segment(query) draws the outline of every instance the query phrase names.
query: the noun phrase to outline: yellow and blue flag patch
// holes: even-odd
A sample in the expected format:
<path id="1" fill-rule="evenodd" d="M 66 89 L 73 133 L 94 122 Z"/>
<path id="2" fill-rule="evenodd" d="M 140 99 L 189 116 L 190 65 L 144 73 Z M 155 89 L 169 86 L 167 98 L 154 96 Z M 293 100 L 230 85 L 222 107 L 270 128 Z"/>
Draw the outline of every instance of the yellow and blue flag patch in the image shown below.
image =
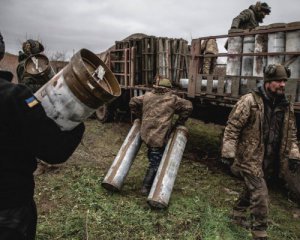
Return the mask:
<path id="1" fill-rule="evenodd" d="M 38 102 L 34 96 L 33 96 L 29 98 L 25 100 L 25 101 L 30 108 L 31 108 L 38 104 Z"/>

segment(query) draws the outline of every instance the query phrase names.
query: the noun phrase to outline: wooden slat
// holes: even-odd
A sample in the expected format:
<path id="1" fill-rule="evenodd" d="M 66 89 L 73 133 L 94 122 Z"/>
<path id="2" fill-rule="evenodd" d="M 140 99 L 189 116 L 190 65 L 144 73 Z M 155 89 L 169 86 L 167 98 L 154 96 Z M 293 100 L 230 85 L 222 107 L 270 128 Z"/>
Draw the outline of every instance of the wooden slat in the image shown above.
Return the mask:
<path id="1" fill-rule="evenodd" d="M 231 76 L 230 79 L 232 80 L 231 91 L 231 96 L 235 97 L 239 97 L 239 93 L 240 79 L 239 77 L 235 77 Z"/>
<path id="2" fill-rule="evenodd" d="M 189 69 L 189 78 L 188 93 L 188 97 L 195 97 L 197 80 L 197 77 L 199 69 L 199 57 L 195 56 L 198 55 L 200 52 L 200 43 L 199 39 L 194 39 L 193 41 L 192 39 L 191 50 L 191 59 Z"/>
<path id="3" fill-rule="evenodd" d="M 285 93 L 286 95 L 291 97 L 291 101 L 294 102 L 295 102 L 296 98 L 297 88 L 298 83 L 297 79 L 288 79 L 288 81 L 286 83 L 285 89 Z"/>
<path id="4" fill-rule="evenodd" d="M 195 81 L 196 83 L 195 88 L 195 92 L 196 94 L 200 94 L 201 93 L 202 79 L 202 75 L 198 75 L 196 81 Z"/>
<path id="5" fill-rule="evenodd" d="M 220 76 L 218 79 L 218 84 L 217 93 L 220 94 L 224 94 L 224 89 L 225 81 L 224 76 Z"/>
<path id="6" fill-rule="evenodd" d="M 131 51 L 130 58 L 130 84 L 128 85 L 133 86 L 134 86 L 135 80 L 135 64 L 134 60 L 135 62 L 136 51 L 136 47 L 131 47 L 130 50 Z"/>
<path id="7" fill-rule="evenodd" d="M 258 79 L 247 79 L 247 87 L 249 91 L 252 90 L 256 89 L 257 87 L 257 82 L 256 84 L 257 80 Z"/>

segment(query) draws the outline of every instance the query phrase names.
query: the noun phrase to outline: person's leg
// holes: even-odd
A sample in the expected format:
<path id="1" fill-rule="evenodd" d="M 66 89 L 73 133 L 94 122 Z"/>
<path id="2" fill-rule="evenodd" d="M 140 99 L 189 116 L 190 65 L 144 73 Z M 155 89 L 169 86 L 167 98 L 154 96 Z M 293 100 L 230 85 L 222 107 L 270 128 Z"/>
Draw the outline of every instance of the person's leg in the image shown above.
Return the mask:
<path id="1" fill-rule="evenodd" d="M 267 239 L 267 230 L 268 224 L 267 226 L 268 212 L 268 189 L 264 178 L 260 177 L 256 177 L 249 174 L 243 174 L 245 182 L 250 194 L 250 206 L 251 226 L 251 230 L 253 239 Z"/>
<path id="2" fill-rule="evenodd" d="M 218 58 L 215 57 L 211 58 L 211 59 L 210 74 L 214 74 L 214 71 L 217 63 L 217 59 Z"/>
<path id="3" fill-rule="evenodd" d="M 234 223 L 241 226 L 246 228 L 250 228 L 250 225 L 248 221 L 247 220 L 247 211 L 250 206 L 250 194 L 248 190 L 247 186 L 245 186 L 242 192 L 239 196 L 238 200 L 236 201 L 234 206 L 233 209 L 232 217 L 233 223 Z"/>
<path id="4" fill-rule="evenodd" d="M 211 58 L 204 58 L 203 63 L 203 74 L 210 74 L 210 68 L 211 62 Z"/>
<path id="5" fill-rule="evenodd" d="M 149 193 L 150 190 L 155 177 L 161 160 L 163 155 L 164 149 L 162 148 L 148 148 L 148 156 L 149 164 L 148 168 L 146 172 L 141 191 L 141 193 L 145 195 Z"/>

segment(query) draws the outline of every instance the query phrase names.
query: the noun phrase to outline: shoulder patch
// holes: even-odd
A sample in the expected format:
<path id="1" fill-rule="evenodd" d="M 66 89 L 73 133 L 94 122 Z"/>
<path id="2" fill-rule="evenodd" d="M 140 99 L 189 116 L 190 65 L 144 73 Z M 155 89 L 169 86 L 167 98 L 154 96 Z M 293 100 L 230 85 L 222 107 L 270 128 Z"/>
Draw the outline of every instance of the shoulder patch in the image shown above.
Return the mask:
<path id="1" fill-rule="evenodd" d="M 25 101 L 28 106 L 28 107 L 32 108 L 33 107 L 39 103 L 33 95 L 32 97 L 25 99 Z"/>

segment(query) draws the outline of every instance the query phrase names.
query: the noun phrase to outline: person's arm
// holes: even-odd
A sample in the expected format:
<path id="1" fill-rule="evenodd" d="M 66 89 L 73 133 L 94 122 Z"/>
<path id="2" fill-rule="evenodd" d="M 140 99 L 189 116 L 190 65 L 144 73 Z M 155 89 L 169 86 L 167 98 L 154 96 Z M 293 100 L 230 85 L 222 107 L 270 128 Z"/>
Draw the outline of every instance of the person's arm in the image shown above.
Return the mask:
<path id="1" fill-rule="evenodd" d="M 177 96 L 176 95 L 175 113 L 176 114 L 179 116 L 175 124 L 176 125 L 184 125 L 188 118 L 192 112 L 193 108 L 192 103 L 188 100 L 181 98 Z"/>
<path id="2" fill-rule="evenodd" d="M 253 96 L 250 94 L 243 96 L 236 104 L 232 110 L 229 116 L 229 118 L 227 122 L 227 127 L 226 125 L 223 138 L 222 153 L 222 158 L 230 159 L 234 159 L 236 155 L 236 149 L 238 140 L 240 136 L 242 130 L 246 124 L 250 116 L 251 106 L 251 101 L 253 100 Z"/>
<path id="3" fill-rule="evenodd" d="M 290 111 L 290 116 L 289 120 L 290 122 L 289 124 L 291 128 L 289 129 L 290 133 L 288 136 L 289 139 L 287 140 L 291 142 L 290 150 L 288 158 L 288 167 L 290 171 L 294 174 L 296 174 L 298 170 L 299 172 L 300 166 L 300 156 L 297 138 L 297 130 L 295 121 L 295 117 L 293 107 L 292 105 Z"/>
<path id="4" fill-rule="evenodd" d="M 300 156 L 298 144 L 297 135 L 297 130 L 295 120 L 295 116 L 294 112 L 293 105 L 290 106 L 289 121 L 289 128 L 288 141 L 291 143 L 289 155 L 289 159 L 291 159 L 295 161 L 296 162 L 300 163 Z"/>
<path id="5" fill-rule="evenodd" d="M 131 99 L 129 103 L 129 104 L 131 111 L 136 117 L 141 118 L 142 114 L 142 110 L 143 104 L 144 95 L 140 96 L 139 96 L 131 98 Z"/>
<path id="6" fill-rule="evenodd" d="M 20 130 L 21 128 L 20 136 L 23 140 L 25 150 L 29 152 L 34 156 L 44 161 L 52 164 L 66 161 L 76 149 L 82 138 L 84 131 L 84 124 L 82 123 L 70 131 L 63 131 L 58 127 L 54 121 L 47 116 L 42 106 L 35 98 L 27 87 L 20 84 L 16 86 L 17 97 L 14 106 L 15 116 L 19 118 Z"/>
<path id="7" fill-rule="evenodd" d="M 201 46 L 200 51 L 202 55 L 204 52 L 205 52 L 208 40 L 206 39 L 201 41 Z"/>

